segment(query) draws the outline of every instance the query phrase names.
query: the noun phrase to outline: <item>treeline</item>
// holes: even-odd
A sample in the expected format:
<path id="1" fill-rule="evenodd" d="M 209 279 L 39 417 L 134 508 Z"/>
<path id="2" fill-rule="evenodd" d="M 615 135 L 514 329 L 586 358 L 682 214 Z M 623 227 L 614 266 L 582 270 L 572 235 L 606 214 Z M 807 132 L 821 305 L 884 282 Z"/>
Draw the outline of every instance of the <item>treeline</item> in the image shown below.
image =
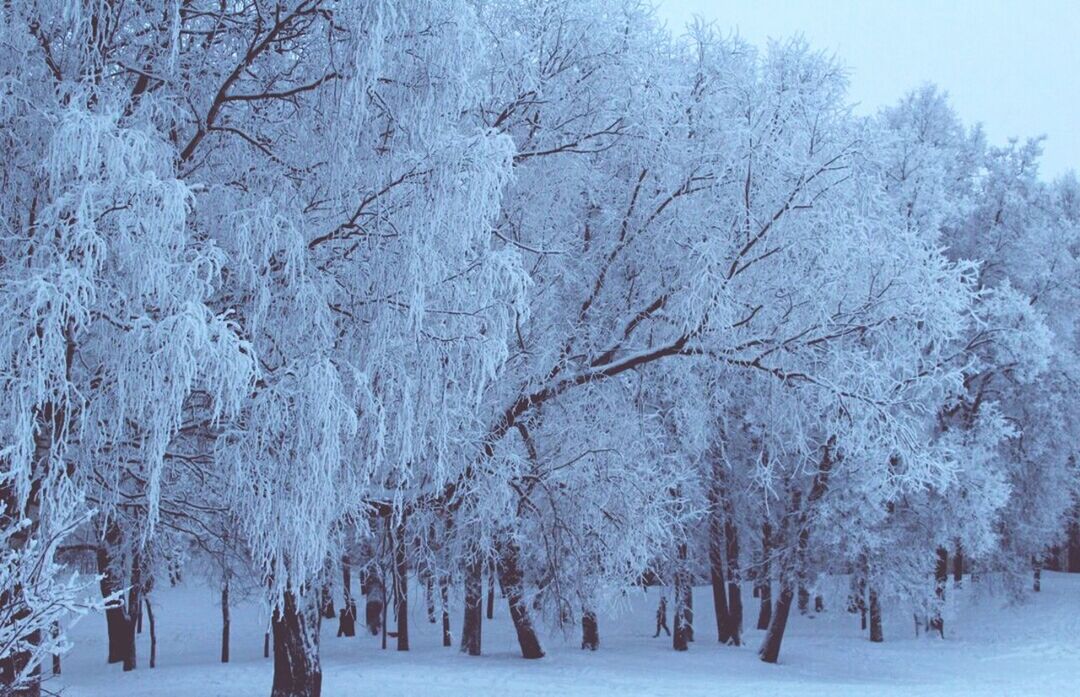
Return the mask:
<path id="1" fill-rule="evenodd" d="M 154 585 L 196 573 L 220 583 L 224 661 L 228 658 L 229 608 L 242 594 L 264 598 L 274 610 L 265 650 L 274 656 L 273 696 L 315 697 L 320 691 L 318 620 L 355 571 L 366 599 L 340 598 L 341 634 L 385 623 L 389 603 L 404 622 L 408 583 L 421 583 L 447 643 L 481 654 L 481 620 L 500 585 L 525 658 L 544 655 L 534 622 L 581 622 L 587 647 L 599 642 L 597 612 L 612 594 L 639 583 L 672 584 L 673 644 L 684 650 L 693 632 L 691 584 L 711 582 L 720 641 L 739 645 L 746 622 L 741 583 L 754 583 L 764 661 L 777 662 L 789 612 L 810 605 L 821 578 L 850 577 L 852 610 L 866 613 L 871 640 L 882 640 L 881 606 L 903 603 L 927 631 L 942 633 L 947 573 L 995 574 L 1019 590 L 1063 541 L 1076 498 L 1080 187 L 1072 175 L 1050 183 L 1039 176 L 1039 139 L 994 146 L 958 121 L 943 94 L 926 86 L 870 118 L 851 114 L 841 65 L 796 40 L 757 49 L 699 22 L 673 38 L 644 4 L 629 0 L 122 2 L 107 0 L 42 0 L 0 6 L 0 537 L 0 685 L 33 696 L 73 614 L 105 609 L 111 661 L 133 670 L 138 622 L 152 620 Z M 465 597 L 459 631 L 447 607 Z M 398 648 L 408 648 L 407 626 L 396 627 Z"/>

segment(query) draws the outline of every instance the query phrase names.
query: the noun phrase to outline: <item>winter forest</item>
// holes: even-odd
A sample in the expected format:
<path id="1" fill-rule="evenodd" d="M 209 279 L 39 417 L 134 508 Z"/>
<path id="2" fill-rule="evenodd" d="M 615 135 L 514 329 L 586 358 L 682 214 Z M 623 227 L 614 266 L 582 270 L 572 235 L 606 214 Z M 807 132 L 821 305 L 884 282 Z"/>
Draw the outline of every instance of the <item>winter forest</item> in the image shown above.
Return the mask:
<path id="1" fill-rule="evenodd" d="M 634 664 L 665 666 L 684 694 L 737 694 L 742 674 L 760 695 L 794 690 L 828 651 L 842 676 L 890 650 L 932 657 L 975 635 L 960 618 L 981 617 L 1005 654 L 1017 626 L 1066 645 L 1048 661 L 1078 668 L 1080 622 L 1053 635 L 1048 626 L 1080 605 L 1080 559 L 1077 396 L 1080 371 L 1080 182 L 1040 175 L 1041 139 L 994 142 L 956 116 L 945 93 L 929 84 L 868 117 L 851 111 L 844 63 L 796 38 L 753 47 L 715 24 L 669 28 L 640 0 L 3 0 L 0 16 L 0 687 L 2 695 L 391 695 L 394 675 L 414 676 L 402 694 L 458 694 L 439 675 L 458 675 L 460 694 L 576 694 L 606 660 L 623 679 L 579 694 L 658 694 L 633 678 Z M 178 666 L 171 656 L 202 648 L 207 659 Z M 532 691 L 496 687 L 509 674 Z M 557 689 L 560 665 L 579 672 Z M 837 632 L 818 650 L 814 630 Z"/>

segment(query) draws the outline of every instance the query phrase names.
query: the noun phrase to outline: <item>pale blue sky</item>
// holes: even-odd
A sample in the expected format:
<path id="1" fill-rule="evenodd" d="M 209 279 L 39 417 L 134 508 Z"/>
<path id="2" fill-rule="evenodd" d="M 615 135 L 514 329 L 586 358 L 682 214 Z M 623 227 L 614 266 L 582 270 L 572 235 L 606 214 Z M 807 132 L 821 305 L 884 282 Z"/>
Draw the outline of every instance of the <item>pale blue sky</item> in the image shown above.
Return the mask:
<path id="1" fill-rule="evenodd" d="M 867 113 L 896 100 L 903 93 L 929 80 L 948 90 L 954 107 L 966 123 L 982 122 L 991 142 L 999 143 L 1011 136 L 1046 135 L 1043 175 L 1050 179 L 1071 168 L 1080 171 L 1080 0 L 710 0 L 653 0 L 672 31 L 678 33 L 695 14 L 716 22 L 723 30 L 735 30 L 752 43 L 763 46 L 768 37 L 780 38 L 802 33 L 813 47 L 834 52 L 850 70 L 852 100 L 860 103 L 859 111 Z"/>

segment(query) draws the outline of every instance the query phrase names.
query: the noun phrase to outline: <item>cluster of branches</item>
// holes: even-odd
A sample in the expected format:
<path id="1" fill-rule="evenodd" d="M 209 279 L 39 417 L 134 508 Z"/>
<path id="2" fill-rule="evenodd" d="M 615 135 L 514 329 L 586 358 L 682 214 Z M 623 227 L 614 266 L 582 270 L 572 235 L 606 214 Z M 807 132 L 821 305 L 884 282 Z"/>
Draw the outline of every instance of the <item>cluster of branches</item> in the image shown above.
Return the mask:
<path id="1" fill-rule="evenodd" d="M 543 656 L 532 616 L 582 624 L 596 647 L 596 612 L 611 594 L 636 583 L 675 584 L 675 648 L 687 648 L 694 580 L 711 580 L 721 642 L 741 643 L 743 580 L 752 580 L 762 600 L 763 660 L 776 662 L 789 609 L 824 578 L 850 573 L 856 603 L 908 602 L 940 629 L 944 592 L 932 579 L 950 553 L 1011 578 L 1041 561 L 1074 503 L 1080 187 L 1072 177 L 1050 184 L 1038 178 L 1039 141 L 993 147 L 958 123 L 943 95 L 928 87 L 870 118 L 850 114 L 842 68 L 797 40 L 757 49 L 699 23 L 676 39 L 636 0 L 244 1 L 39 0 L 0 8 L 0 530 L 9 552 L 0 558 L 0 679 L 8 689 L 37 694 L 42 660 L 63 646 L 68 617 L 105 604 L 112 661 L 135 668 L 134 632 L 156 581 L 194 563 L 221 582 L 227 658 L 228 606 L 241 591 L 263 596 L 272 612 L 275 696 L 319 694 L 318 616 L 345 559 L 345 619 L 356 619 L 348 578 L 357 566 L 372 598 L 392 590 L 400 619 L 410 575 L 438 590 L 448 643 L 450 589 L 464 588 L 463 650 L 479 654 L 483 570 L 500 579 L 525 657 Z M 70 576 L 82 550 L 94 552 L 87 577 Z"/>

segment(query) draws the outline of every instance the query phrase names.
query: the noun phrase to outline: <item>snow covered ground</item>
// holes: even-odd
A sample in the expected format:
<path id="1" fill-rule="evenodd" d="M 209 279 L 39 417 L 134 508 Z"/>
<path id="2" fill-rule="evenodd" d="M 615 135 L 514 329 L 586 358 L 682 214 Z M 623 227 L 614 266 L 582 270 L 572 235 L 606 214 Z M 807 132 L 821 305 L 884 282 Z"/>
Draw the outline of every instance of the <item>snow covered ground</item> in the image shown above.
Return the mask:
<path id="1" fill-rule="evenodd" d="M 843 611 L 841 594 L 828 598 L 826 613 L 803 618 L 794 612 L 778 665 L 763 665 L 755 654 L 762 632 L 750 629 L 745 647 L 731 648 L 717 645 L 709 589 L 700 586 L 695 594 L 697 640 L 686 653 L 673 652 L 669 638 L 652 639 L 657 590 L 629 592 L 627 609 L 600 617 L 601 647 L 597 652 L 580 651 L 578 633 L 548 632 L 543 660 L 521 660 L 504 603 L 497 604 L 495 619 L 483 624 L 484 656 L 475 659 L 441 647 L 439 628 L 427 622 L 420 597 L 411 603 L 412 652 L 381 651 L 376 637 L 335 638 L 336 621 L 325 621 L 321 643 L 326 697 L 372 695 L 383 697 L 435 695 L 555 695 L 559 697 L 621 695 L 720 695 L 865 696 L 894 695 L 1074 695 L 1080 667 L 1080 575 L 1045 573 L 1042 594 L 1029 593 L 1025 604 L 1013 606 L 968 584 L 959 593 L 949 589 L 955 607 L 946 627 L 947 640 L 915 638 L 910 614 L 898 611 L 885 616 L 886 643 L 870 644 L 859 630 L 857 617 Z M 219 664 L 220 615 L 214 589 L 192 585 L 156 591 L 158 668 L 147 669 L 148 633 L 140 635 L 138 671 L 123 674 L 119 665 L 105 665 L 105 619 L 87 616 L 73 631 L 78 646 L 64 659 L 63 676 L 45 684 L 69 697 L 141 696 L 267 697 L 272 673 L 271 660 L 262 658 L 263 618 L 252 603 L 233 609 L 232 664 Z M 748 625 L 756 618 L 757 603 L 746 590 Z M 461 611 L 456 608 L 451 621 L 458 628 Z"/>

